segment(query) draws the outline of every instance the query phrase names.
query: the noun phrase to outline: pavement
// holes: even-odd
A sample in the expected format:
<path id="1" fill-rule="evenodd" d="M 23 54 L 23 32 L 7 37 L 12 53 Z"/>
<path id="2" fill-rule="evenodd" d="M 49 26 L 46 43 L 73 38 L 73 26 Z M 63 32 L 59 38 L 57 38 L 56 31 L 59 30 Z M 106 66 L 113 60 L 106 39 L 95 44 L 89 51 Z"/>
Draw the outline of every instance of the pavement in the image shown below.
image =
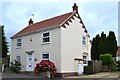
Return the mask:
<path id="1" fill-rule="evenodd" d="M 99 73 L 88 75 L 75 76 L 65 77 L 68 78 L 118 78 L 118 74 L 120 73 L 117 72 L 103 72 Z"/>
<path id="2" fill-rule="evenodd" d="M 58 78 L 55 78 L 55 80 L 77 80 L 75 79 L 80 80 L 120 80 L 119 77 L 120 79 L 120 72 L 102 72 L 100 73 L 99 73 L 88 75 L 73 76 L 61 78 L 56 77 Z M 0 71 L 0 78 L 4 78 L 1 80 L 10 80 L 8 79 L 15 80 L 22 80 L 20 79 L 25 80 L 30 80 L 28 79 L 33 80 L 47 80 L 45 79 L 40 78 L 40 76 L 33 75 L 29 74 L 26 74 L 22 73 L 18 74 L 7 72 L 1 73 Z"/>
<path id="3" fill-rule="evenodd" d="M 0 72 L 0 80 L 2 79 L 2 72 Z"/>

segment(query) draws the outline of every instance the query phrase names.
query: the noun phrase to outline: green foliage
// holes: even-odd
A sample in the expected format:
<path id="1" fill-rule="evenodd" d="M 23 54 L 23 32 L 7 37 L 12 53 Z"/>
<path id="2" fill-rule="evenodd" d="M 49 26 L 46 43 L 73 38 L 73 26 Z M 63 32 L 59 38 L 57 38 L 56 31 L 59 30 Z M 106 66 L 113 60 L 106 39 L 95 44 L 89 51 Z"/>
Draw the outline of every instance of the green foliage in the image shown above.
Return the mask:
<path id="1" fill-rule="evenodd" d="M 93 68 L 93 61 L 88 61 L 88 66 L 92 66 Z"/>
<path id="2" fill-rule="evenodd" d="M 89 74 L 93 74 L 94 73 L 93 66 L 93 61 L 88 61 L 88 66 L 85 66 L 84 69 L 84 73 L 88 75 Z"/>
<path id="3" fill-rule="evenodd" d="M 117 42 L 114 32 L 110 31 L 108 36 L 107 37 L 107 53 L 112 53 L 110 54 L 114 57 L 116 57 L 117 47 Z"/>
<path id="4" fill-rule="evenodd" d="M 120 71 L 120 61 L 115 62 L 117 63 L 117 70 Z"/>
<path id="5" fill-rule="evenodd" d="M 4 30 L 4 26 L 2 26 L 2 57 L 5 58 L 7 57 L 8 49 L 8 43 L 5 36 Z"/>
<path id="6" fill-rule="evenodd" d="M 93 73 L 93 67 L 91 66 L 84 66 L 84 73 L 88 75 Z"/>
<path id="7" fill-rule="evenodd" d="M 101 54 L 100 56 L 100 60 L 101 60 L 103 65 L 108 65 L 108 67 L 111 63 L 112 65 L 113 58 L 112 60 L 112 55 L 110 54 Z"/>
<path id="8" fill-rule="evenodd" d="M 112 61 L 112 65 L 111 63 L 110 65 L 109 68 L 110 66 L 110 71 L 113 72 L 117 70 L 117 66 L 115 61 Z"/>
<path id="9" fill-rule="evenodd" d="M 10 67 L 11 71 L 15 72 L 16 73 L 20 73 L 20 71 L 22 67 L 21 68 L 22 65 L 20 61 L 16 61 L 16 60 L 12 62 L 11 61 L 11 66 Z"/>
<path id="10" fill-rule="evenodd" d="M 105 54 L 106 52 L 107 47 L 106 42 L 106 33 L 105 35 L 103 31 L 101 34 L 101 36 L 98 47 L 98 52 L 101 54 Z"/>
<path id="11" fill-rule="evenodd" d="M 118 48 L 117 47 L 117 42 L 114 32 L 110 31 L 108 36 L 106 38 L 106 33 L 105 35 L 103 31 L 101 34 L 101 36 L 99 36 L 99 34 L 95 36 L 97 37 L 93 38 L 92 42 L 91 51 L 91 59 L 94 60 L 99 60 L 100 54 L 112 53 L 110 54 L 114 57 L 116 57 L 116 53 Z"/>
<path id="12" fill-rule="evenodd" d="M 100 55 L 98 51 L 98 47 L 100 38 L 99 34 L 97 35 L 96 35 L 95 39 L 94 37 L 92 41 L 91 52 L 91 59 L 94 60 L 99 60 L 99 55 Z"/>

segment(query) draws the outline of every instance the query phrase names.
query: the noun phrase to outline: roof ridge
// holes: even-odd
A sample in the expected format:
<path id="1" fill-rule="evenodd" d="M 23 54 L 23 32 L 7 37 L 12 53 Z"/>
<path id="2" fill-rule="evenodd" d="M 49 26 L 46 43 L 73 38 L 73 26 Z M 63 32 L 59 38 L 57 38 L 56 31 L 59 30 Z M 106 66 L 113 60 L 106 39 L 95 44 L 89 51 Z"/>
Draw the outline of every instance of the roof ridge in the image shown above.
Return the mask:
<path id="1" fill-rule="evenodd" d="M 26 33 L 29 32 L 33 32 L 39 29 L 42 29 L 54 26 L 59 24 L 59 25 L 69 18 L 74 12 L 67 12 L 69 13 L 65 13 L 51 18 L 40 21 L 37 22 L 30 25 L 28 25 L 17 33 L 10 38 L 13 38 Z"/>
<path id="2" fill-rule="evenodd" d="M 74 12 L 69 12 L 67 13 L 66 13 L 59 15 L 46 19 L 42 20 L 32 24 L 32 25 L 40 23 L 41 22 L 47 21 L 61 16 L 72 13 Z M 30 26 L 31 26 L 31 25 L 27 25 Z"/>
<path id="3" fill-rule="evenodd" d="M 60 26 L 64 24 L 68 19 L 76 13 L 77 12 L 72 12 L 72 14 L 60 24 Z"/>

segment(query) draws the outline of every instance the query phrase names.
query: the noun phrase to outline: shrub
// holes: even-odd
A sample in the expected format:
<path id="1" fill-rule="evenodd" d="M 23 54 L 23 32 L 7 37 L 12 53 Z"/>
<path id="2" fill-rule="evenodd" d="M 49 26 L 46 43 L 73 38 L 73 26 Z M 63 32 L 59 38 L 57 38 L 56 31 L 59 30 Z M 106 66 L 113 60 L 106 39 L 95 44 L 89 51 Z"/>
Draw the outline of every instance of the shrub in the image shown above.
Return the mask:
<path id="1" fill-rule="evenodd" d="M 101 60 L 103 65 L 108 65 L 108 67 L 111 63 L 112 65 L 113 58 L 112 60 L 112 55 L 110 54 L 101 54 L 100 56 L 100 60 Z"/>
<path id="2" fill-rule="evenodd" d="M 36 64 L 36 66 L 34 70 L 35 73 L 38 74 L 41 72 L 43 72 L 50 71 L 52 79 L 53 78 L 54 78 L 56 72 L 56 68 L 53 62 L 52 62 L 48 60 L 42 60 L 41 62 Z"/>
<path id="3" fill-rule="evenodd" d="M 21 68 L 22 65 L 20 61 L 16 61 L 16 60 L 12 62 L 11 61 L 11 66 L 10 67 L 11 71 L 15 72 L 16 73 L 20 73 L 20 71 L 22 67 Z"/>
<path id="4" fill-rule="evenodd" d="M 88 75 L 88 74 L 92 74 L 93 72 L 93 67 L 91 66 L 84 66 L 84 73 Z"/>
<path id="5" fill-rule="evenodd" d="M 120 71 L 120 61 L 115 62 L 117 63 L 117 70 Z"/>

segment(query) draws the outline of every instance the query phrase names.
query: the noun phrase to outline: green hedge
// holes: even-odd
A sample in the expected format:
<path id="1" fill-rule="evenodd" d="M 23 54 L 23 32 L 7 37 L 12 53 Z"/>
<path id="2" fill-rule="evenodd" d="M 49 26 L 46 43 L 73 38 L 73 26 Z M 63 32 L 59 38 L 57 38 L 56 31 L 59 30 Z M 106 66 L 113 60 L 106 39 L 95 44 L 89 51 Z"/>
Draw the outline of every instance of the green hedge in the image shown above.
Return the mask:
<path id="1" fill-rule="evenodd" d="M 93 67 L 91 66 L 85 66 L 84 69 L 84 73 L 88 75 L 89 74 L 93 74 Z"/>

